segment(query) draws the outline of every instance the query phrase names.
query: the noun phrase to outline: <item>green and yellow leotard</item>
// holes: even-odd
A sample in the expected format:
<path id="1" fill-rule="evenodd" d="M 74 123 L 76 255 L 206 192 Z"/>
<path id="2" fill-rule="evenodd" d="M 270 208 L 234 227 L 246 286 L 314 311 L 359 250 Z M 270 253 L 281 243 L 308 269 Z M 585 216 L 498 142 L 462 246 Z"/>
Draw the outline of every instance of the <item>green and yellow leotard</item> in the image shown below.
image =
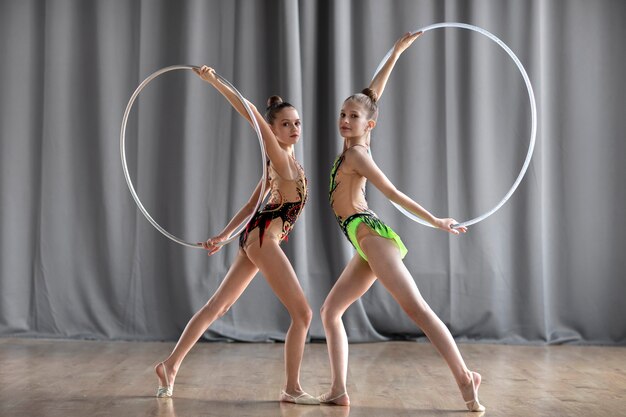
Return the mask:
<path id="1" fill-rule="evenodd" d="M 374 212 L 369 209 L 365 196 L 365 186 L 367 179 L 357 173 L 351 173 L 341 170 L 341 166 L 345 159 L 348 148 L 334 160 L 330 177 L 329 200 L 337 220 L 344 234 L 363 259 L 367 261 L 367 257 L 361 248 L 357 231 L 359 226 L 362 222 L 372 231 L 382 237 L 393 240 L 398 248 L 403 259 L 408 251 L 401 239 L 393 230 L 379 219 Z M 353 145 L 362 146 L 368 149 L 363 145 Z"/>

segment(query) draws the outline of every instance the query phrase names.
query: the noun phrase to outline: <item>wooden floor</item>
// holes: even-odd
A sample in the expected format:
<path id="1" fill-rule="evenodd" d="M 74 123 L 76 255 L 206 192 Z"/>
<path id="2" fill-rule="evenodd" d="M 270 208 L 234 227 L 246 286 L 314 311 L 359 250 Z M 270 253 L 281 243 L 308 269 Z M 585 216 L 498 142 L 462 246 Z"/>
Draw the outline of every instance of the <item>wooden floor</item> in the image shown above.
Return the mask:
<path id="1" fill-rule="evenodd" d="M 0 416 L 57 416 L 61 417 L 86 416 L 207 416 L 304 417 L 325 416 L 376 417 L 481 415 L 466 412 L 449 370 L 429 343 L 395 342 L 350 345 L 349 389 L 352 407 L 300 406 L 276 402 L 283 379 L 283 344 L 200 343 L 194 348 L 183 364 L 176 381 L 173 399 L 154 399 L 157 381 L 152 369 L 155 363 L 166 356 L 173 343 L 149 343 L 64 341 L 0 338 Z M 489 416 L 626 416 L 626 348 L 607 347 L 554 346 L 548 347 L 463 344 L 460 348 L 469 366 L 483 374 L 480 396 Z M 313 394 L 322 393 L 329 386 L 329 369 L 325 344 L 309 344 L 306 348 L 301 378 L 304 389 Z"/>

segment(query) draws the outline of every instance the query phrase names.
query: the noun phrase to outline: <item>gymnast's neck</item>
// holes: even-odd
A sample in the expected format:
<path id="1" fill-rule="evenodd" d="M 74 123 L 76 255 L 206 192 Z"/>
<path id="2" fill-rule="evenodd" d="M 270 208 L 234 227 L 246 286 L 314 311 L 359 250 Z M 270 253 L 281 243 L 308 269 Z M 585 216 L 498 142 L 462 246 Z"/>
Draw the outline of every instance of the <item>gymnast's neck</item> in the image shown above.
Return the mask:
<path id="1" fill-rule="evenodd" d="M 362 136 L 356 137 L 350 137 L 344 138 L 344 146 L 343 151 L 344 151 L 354 146 L 363 146 L 369 149 L 370 145 L 370 136 L 369 131 L 368 133 Z"/>

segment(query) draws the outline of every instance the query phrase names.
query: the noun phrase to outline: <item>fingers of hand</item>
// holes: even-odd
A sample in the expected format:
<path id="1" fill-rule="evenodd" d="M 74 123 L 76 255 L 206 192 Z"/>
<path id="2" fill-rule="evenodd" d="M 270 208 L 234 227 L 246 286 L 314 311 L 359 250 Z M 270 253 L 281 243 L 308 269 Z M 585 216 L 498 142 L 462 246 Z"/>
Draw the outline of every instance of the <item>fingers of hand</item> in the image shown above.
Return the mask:
<path id="1" fill-rule="evenodd" d="M 215 77 L 215 70 L 207 65 L 203 65 L 203 66 L 198 69 L 199 68 L 194 68 L 193 71 L 203 79 L 209 81 L 210 81 L 211 78 Z"/>
<path id="2" fill-rule="evenodd" d="M 453 219 L 449 219 L 448 227 L 451 233 L 453 233 L 457 235 L 462 233 L 466 233 L 468 228 L 464 226 L 460 226 L 457 221 Z"/>
<path id="3" fill-rule="evenodd" d="M 416 39 L 424 32 L 418 31 L 420 32 L 412 33 L 410 32 L 405 35 L 404 39 L 407 44 L 407 46 L 410 46 L 413 42 Z"/>
<path id="4" fill-rule="evenodd" d="M 202 242 L 202 247 L 207 250 L 210 250 L 214 245 L 213 239 L 209 239 L 205 242 Z"/>

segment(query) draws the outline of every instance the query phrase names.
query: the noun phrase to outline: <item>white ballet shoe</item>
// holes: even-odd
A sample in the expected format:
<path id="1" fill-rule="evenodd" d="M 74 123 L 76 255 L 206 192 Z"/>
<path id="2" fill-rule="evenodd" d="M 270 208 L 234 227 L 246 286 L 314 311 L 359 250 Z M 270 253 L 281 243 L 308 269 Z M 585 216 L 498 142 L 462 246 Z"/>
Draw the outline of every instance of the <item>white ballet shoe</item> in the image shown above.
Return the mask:
<path id="1" fill-rule="evenodd" d="M 156 397 L 161 398 L 168 398 L 172 397 L 173 393 L 173 385 L 170 385 L 167 374 L 167 370 L 163 362 L 162 362 L 158 365 L 161 365 L 163 369 L 163 373 L 166 381 L 166 386 L 159 386 L 157 390 Z"/>
<path id="2" fill-rule="evenodd" d="M 473 397 L 474 398 L 470 400 L 465 402 L 466 406 L 467 407 L 469 411 L 476 412 L 482 412 L 486 410 L 484 406 L 480 404 L 478 397 L 477 390 L 475 384 L 473 374 L 474 376 L 474 372 L 471 372 L 472 375 L 471 378 Z"/>
<path id="3" fill-rule="evenodd" d="M 281 393 L 281 401 L 304 405 L 319 405 L 319 400 L 309 394 L 304 392 L 297 396 L 290 395 L 286 391 L 282 390 Z"/>
<path id="4" fill-rule="evenodd" d="M 326 395 L 328 394 L 323 394 L 317 397 L 320 403 L 329 404 L 336 404 L 335 401 L 340 398 L 347 395 L 347 391 L 344 391 L 344 392 L 336 396 L 331 398 L 327 398 Z"/>

